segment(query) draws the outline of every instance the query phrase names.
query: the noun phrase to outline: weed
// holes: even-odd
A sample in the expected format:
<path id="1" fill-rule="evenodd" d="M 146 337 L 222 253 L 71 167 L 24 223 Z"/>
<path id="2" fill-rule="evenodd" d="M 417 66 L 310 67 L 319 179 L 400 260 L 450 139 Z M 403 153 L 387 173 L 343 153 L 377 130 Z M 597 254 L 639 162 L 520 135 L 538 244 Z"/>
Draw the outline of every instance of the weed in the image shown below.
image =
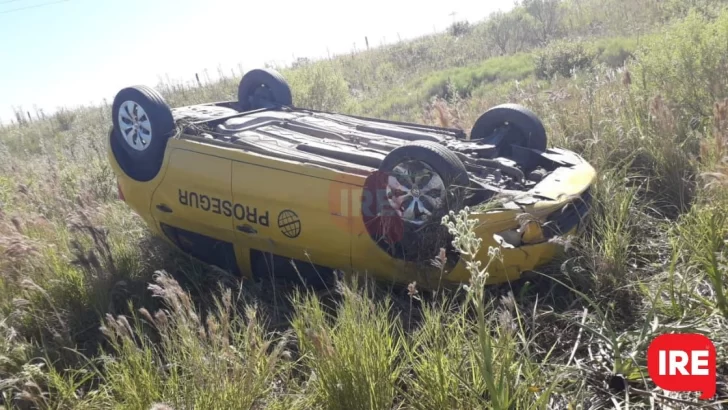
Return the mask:
<path id="1" fill-rule="evenodd" d="M 453 25 L 452 31 L 319 60 L 301 59 L 283 71 L 291 84 L 296 105 L 400 120 L 419 121 L 468 130 L 485 109 L 506 102 L 524 103 L 543 119 L 551 145 L 575 150 L 596 167 L 600 177 L 593 188 L 593 206 L 580 235 L 570 240 L 563 255 L 531 276 L 502 286 L 483 287 L 489 268 L 473 262 L 473 254 L 488 254 L 497 261 L 498 249 L 481 249 L 466 211 L 446 218 L 457 248 L 472 275 L 463 290 L 429 292 L 414 284 L 398 293 L 377 283 L 339 282 L 331 295 L 245 282 L 179 254 L 151 236 L 141 220 L 116 198 L 116 183 L 106 159 L 104 139 L 110 125 L 110 104 L 29 117 L 19 109 L 14 124 L 0 128 L 0 394 L 2 405 L 21 408 L 269 408 L 273 409 L 398 408 L 697 408 L 693 395 L 661 391 L 652 384 L 645 371 L 645 348 L 655 335 L 682 330 L 709 334 L 723 359 L 728 352 L 728 285 L 725 240 L 728 234 L 728 84 L 725 77 L 728 12 L 723 1 L 528 0 L 483 22 Z M 213 78 L 203 72 L 189 82 L 164 82 L 157 87 L 172 106 L 234 99 L 242 69 Z M 717 408 L 725 398 L 728 367 L 719 366 L 718 398 L 701 404 Z M 447 266 L 444 255 L 432 255 L 442 276 Z"/>

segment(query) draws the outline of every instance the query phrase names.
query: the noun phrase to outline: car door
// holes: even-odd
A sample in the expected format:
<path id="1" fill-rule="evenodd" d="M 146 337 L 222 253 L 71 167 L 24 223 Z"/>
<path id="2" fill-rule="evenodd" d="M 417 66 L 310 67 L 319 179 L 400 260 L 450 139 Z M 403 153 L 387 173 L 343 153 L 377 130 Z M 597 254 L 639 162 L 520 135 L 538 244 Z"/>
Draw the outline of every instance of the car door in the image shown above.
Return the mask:
<path id="1" fill-rule="evenodd" d="M 236 236 L 240 244 L 248 248 L 330 268 L 349 269 L 351 265 L 350 242 L 350 221 L 348 216 L 337 214 L 330 209 L 329 200 L 332 181 L 300 173 L 243 162 L 233 161 L 232 169 L 233 216 Z"/>
<path id="2" fill-rule="evenodd" d="M 163 180 L 153 194 L 151 209 L 152 214 L 165 236 L 186 252 L 208 263 L 237 272 L 234 253 L 233 210 L 231 195 L 231 160 L 201 153 L 192 149 L 174 148 L 170 150 L 168 162 Z"/>

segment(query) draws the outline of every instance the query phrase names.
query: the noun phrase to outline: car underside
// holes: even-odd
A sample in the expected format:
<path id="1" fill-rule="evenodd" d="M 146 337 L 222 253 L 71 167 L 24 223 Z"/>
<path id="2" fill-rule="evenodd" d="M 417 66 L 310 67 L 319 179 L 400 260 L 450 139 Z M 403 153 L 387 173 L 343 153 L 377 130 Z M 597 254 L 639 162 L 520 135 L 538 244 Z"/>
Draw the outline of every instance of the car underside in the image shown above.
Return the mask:
<path id="1" fill-rule="evenodd" d="M 539 183 L 562 168 L 571 168 L 582 163 L 582 159 L 569 151 L 554 148 L 543 151 L 508 143 L 508 133 L 513 131 L 507 127 L 496 129 L 489 139 L 470 141 L 463 130 L 397 122 L 303 109 L 291 108 L 276 110 L 264 109 L 253 112 L 240 113 L 223 103 L 176 108 L 172 110 L 175 120 L 185 129 L 180 138 L 189 138 L 236 147 L 265 156 L 309 166 L 329 168 L 344 172 L 367 176 L 380 167 L 387 154 L 409 142 L 426 140 L 441 144 L 456 154 L 468 172 L 470 183 L 466 206 L 475 206 L 499 194 L 511 198 L 514 204 L 527 205 L 539 200 L 556 200 L 534 189 Z"/>

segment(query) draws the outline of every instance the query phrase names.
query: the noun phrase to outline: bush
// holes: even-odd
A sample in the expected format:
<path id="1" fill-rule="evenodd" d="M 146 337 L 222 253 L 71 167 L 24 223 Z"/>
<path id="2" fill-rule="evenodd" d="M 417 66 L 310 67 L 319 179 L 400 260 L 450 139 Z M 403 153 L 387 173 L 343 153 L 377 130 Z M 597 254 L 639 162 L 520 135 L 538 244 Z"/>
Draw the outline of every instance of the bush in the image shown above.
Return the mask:
<path id="1" fill-rule="evenodd" d="M 497 47 L 497 51 L 501 56 L 509 53 L 522 51 L 537 42 L 538 35 L 536 34 L 537 26 L 536 20 L 522 8 L 517 8 L 510 12 L 503 12 L 499 11 L 492 14 L 484 24 L 485 35 L 488 41 Z"/>
<path id="2" fill-rule="evenodd" d="M 330 110 L 341 111 L 348 105 L 350 97 L 348 84 L 340 70 L 327 60 L 315 63 L 310 63 L 289 71 L 284 74 L 291 86 L 295 106 L 321 110 Z"/>
<path id="3" fill-rule="evenodd" d="M 471 31 L 471 27 L 469 21 L 459 21 L 453 23 L 448 29 L 448 33 L 453 36 L 458 37 L 468 33 Z"/>
<path id="4" fill-rule="evenodd" d="M 685 115 L 707 117 L 711 115 L 711 109 L 714 102 L 728 97 L 728 80 L 725 75 L 728 68 L 728 57 L 725 52 L 728 41 L 728 11 L 724 11 L 714 21 L 695 12 L 662 33 L 651 36 L 636 53 L 639 61 L 636 67 L 637 78 L 641 79 L 636 85 L 649 96 L 658 92 L 673 105 L 678 107 Z"/>
<path id="5" fill-rule="evenodd" d="M 547 42 L 552 39 L 556 38 L 560 35 L 561 27 L 561 21 L 564 14 L 563 5 L 561 0 L 524 0 L 522 4 L 527 13 L 531 15 L 535 19 L 538 33 L 542 42 Z"/>
<path id="6" fill-rule="evenodd" d="M 612 38 L 601 41 L 598 41 L 596 46 L 598 53 L 597 61 L 610 67 L 615 68 L 623 67 L 625 62 L 629 59 L 634 58 L 634 54 L 637 47 L 637 43 L 636 39 L 630 38 Z"/>
<path id="7" fill-rule="evenodd" d="M 596 51 L 584 42 L 572 42 L 563 40 L 554 42 L 543 49 L 535 53 L 536 69 L 535 69 L 537 78 L 542 79 L 549 79 L 558 74 L 563 77 L 569 78 L 574 70 L 580 70 L 592 67 L 597 56 Z"/>

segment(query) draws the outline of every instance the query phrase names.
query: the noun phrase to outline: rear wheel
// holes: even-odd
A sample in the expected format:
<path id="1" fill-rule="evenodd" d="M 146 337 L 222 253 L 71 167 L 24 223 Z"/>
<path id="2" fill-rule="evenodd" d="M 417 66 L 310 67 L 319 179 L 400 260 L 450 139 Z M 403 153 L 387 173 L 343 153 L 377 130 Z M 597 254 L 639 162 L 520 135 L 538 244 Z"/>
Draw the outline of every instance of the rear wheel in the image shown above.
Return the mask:
<path id="1" fill-rule="evenodd" d="M 451 211 L 458 212 L 464 205 L 465 193 L 469 184 L 469 177 L 463 164 L 457 156 L 443 145 L 428 141 L 415 141 L 394 149 L 384 158 L 377 173 L 368 179 L 365 187 L 362 207 L 364 211 L 366 225 L 372 238 L 393 256 L 414 261 L 427 261 L 436 256 L 441 248 L 449 248 L 452 239 L 442 223 L 442 218 Z"/>
<path id="2" fill-rule="evenodd" d="M 255 69 L 246 73 L 241 80 L 238 91 L 238 102 L 239 108 L 243 111 L 247 111 L 265 108 L 272 108 L 282 106 L 292 106 L 292 95 L 290 87 L 281 74 L 274 70 L 270 69 Z"/>
<path id="3" fill-rule="evenodd" d="M 176 129 L 174 119 L 170 108 L 162 96 L 150 87 L 142 86 L 134 86 L 122 90 L 116 95 L 112 107 L 112 118 L 113 126 L 110 137 L 115 156 L 124 171 L 132 178 L 141 181 L 151 180 L 157 174 L 161 166 L 167 141 L 174 133 Z"/>
<path id="4" fill-rule="evenodd" d="M 544 152 L 547 147 L 547 138 L 545 129 L 542 122 L 534 112 L 519 104 L 502 104 L 488 110 L 477 119 L 470 133 L 470 139 L 480 141 L 484 143 L 499 146 L 501 155 L 508 155 L 510 151 L 510 146 L 515 145 L 529 148 Z"/>

